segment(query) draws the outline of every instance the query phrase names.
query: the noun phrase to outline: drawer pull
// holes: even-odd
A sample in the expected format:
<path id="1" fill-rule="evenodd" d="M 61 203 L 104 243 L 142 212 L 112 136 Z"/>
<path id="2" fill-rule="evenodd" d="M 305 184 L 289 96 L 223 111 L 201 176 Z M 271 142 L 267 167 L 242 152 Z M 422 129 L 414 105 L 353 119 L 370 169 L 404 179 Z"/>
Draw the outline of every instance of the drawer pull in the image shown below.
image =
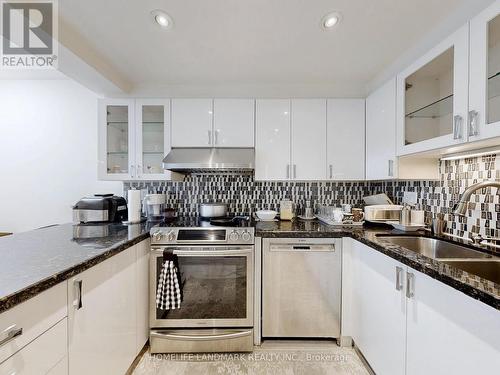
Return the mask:
<path id="1" fill-rule="evenodd" d="M 413 273 L 407 272 L 407 276 L 406 293 L 406 297 L 409 298 L 413 298 L 415 295 L 415 277 Z"/>
<path id="2" fill-rule="evenodd" d="M 401 291 L 403 288 L 403 279 L 402 281 L 403 268 L 398 266 L 396 266 L 396 289 L 397 291 Z"/>
<path id="3" fill-rule="evenodd" d="M 12 340 L 18 336 L 22 335 L 24 329 L 20 328 L 16 328 L 16 325 L 14 324 L 5 329 L 1 334 L 0 345 L 1 346 L 7 343 Z"/>
<path id="4" fill-rule="evenodd" d="M 73 305 L 77 311 L 83 307 L 82 300 L 82 280 L 75 280 L 74 283 L 74 288 L 76 297 L 74 301 L 73 300 Z"/>

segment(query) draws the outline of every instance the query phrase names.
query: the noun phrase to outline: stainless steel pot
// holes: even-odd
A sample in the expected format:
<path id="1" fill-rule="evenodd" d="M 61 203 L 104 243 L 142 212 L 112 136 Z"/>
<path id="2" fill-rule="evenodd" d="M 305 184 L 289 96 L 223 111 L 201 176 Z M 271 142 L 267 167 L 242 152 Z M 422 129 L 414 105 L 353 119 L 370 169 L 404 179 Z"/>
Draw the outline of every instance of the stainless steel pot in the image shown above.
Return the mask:
<path id="1" fill-rule="evenodd" d="M 227 216 L 227 204 L 225 203 L 201 203 L 199 207 L 199 215 L 202 217 L 207 218 L 211 218 L 222 217 Z"/>

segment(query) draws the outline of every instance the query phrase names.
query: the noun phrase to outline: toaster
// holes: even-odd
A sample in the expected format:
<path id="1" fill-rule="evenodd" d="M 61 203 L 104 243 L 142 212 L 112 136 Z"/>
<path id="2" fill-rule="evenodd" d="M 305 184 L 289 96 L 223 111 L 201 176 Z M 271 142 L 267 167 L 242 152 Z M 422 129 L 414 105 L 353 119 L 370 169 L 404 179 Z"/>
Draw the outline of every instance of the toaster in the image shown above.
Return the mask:
<path id="1" fill-rule="evenodd" d="M 128 214 L 127 203 L 125 198 L 111 194 L 95 194 L 94 196 L 82 198 L 73 207 L 73 222 L 77 223 L 106 222 L 119 222 L 126 221 Z"/>
<path id="2" fill-rule="evenodd" d="M 403 207 L 400 205 L 387 204 L 383 205 L 375 205 L 365 206 L 364 212 L 365 216 L 365 220 L 370 222 L 377 223 L 386 223 L 395 221 L 399 221 L 401 213 Z"/>

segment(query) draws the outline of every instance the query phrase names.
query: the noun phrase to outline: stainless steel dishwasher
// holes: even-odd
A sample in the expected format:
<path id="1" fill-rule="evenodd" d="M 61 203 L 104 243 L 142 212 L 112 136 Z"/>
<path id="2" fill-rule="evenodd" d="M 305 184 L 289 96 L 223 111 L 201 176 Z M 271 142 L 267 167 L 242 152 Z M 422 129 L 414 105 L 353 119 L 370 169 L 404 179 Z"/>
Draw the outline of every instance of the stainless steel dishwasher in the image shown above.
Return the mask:
<path id="1" fill-rule="evenodd" d="M 340 338 L 341 297 L 341 240 L 314 238 L 301 239 L 293 238 L 269 238 L 263 240 L 262 337 L 269 338 Z"/>

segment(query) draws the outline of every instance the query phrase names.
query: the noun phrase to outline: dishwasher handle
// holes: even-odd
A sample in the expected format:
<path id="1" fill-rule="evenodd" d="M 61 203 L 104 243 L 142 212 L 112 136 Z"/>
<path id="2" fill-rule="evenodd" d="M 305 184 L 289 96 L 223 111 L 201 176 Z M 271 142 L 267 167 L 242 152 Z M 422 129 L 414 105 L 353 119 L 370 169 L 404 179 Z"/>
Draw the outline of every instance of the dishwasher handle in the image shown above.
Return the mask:
<path id="1" fill-rule="evenodd" d="M 335 252 L 335 244 L 308 244 L 271 244 L 268 249 L 273 252 Z"/>

